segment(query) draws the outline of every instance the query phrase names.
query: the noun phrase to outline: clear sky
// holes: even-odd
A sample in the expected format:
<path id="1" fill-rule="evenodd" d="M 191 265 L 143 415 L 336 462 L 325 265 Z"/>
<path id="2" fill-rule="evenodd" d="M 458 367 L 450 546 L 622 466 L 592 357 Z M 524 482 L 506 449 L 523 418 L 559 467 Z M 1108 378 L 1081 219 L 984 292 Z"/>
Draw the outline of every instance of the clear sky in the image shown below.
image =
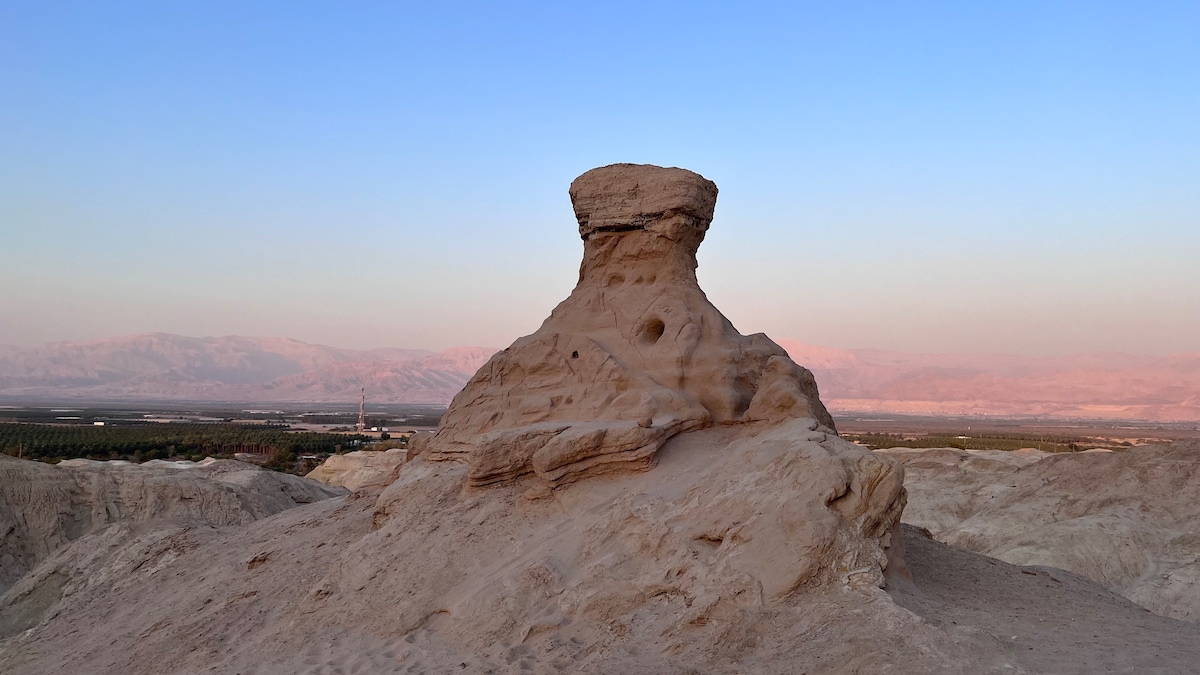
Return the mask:
<path id="1" fill-rule="evenodd" d="M 196 335 L 277 335 L 347 347 L 503 346 L 534 329 L 574 284 L 581 250 L 567 194 L 569 181 L 591 167 L 625 161 L 687 167 L 717 182 L 721 192 L 712 229 L 700 252 L 700 284 L 740 330 L 830 346 L 1046 354 L 1101 350 L 1143 352 L 1200 351 L 1200 4 L 1193 2 L 568 3 L 242 2 L 5 2 L 0 3 L 0 344 L 19 345 L 155 331 Z"/>

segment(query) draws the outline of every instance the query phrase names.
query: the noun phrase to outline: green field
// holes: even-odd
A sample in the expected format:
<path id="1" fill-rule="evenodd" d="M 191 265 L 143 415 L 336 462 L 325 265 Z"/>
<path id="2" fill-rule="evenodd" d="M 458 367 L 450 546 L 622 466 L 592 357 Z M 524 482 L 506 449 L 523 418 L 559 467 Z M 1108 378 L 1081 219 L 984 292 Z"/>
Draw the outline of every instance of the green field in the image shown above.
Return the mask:
<path id="1" fill-rule="evenodd" d="M 207 456 L 227 457 L 239 452 L 267 453 L 281 469 L 301 455 L 332 454 L 372 440 L 368 436 L 289 431 L 246 424 L 227 424 L 154 423 L 114 426 L 53 425 L 21 423 L 0 423 L 0 452 L 28 459 L 52 462 L 75 458 L 102 460 L 121 459 L 137 462 L 155 459 L 181 459 L 200 460 Z"/>
<path id="2" fill-rule="evenodd" d="M 1104 447 L 1108 444 L 1098 442 L 1094 439 L 1084 437 L 1024 434 L 994 434 L 972 435 L 929 434 L 845 433 L 842 437 L 873 449 L 898 447 L 919 448 L 956 448 L 966 450 L 996 450 L 1011 451 L 1023 448 L 1033 448 L 1047 452 L 1073 452 L 1096 447 Z M 1110 445 L 1115 449 L 1129 447 L 1129 443 Z"/>

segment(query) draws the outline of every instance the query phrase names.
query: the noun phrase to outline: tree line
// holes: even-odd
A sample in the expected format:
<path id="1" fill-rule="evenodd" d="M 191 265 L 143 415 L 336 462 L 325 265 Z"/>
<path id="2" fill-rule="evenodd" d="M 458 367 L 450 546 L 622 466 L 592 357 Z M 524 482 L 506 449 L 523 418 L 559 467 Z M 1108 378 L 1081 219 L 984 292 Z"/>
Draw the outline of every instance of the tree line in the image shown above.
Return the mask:
<path id="1" fill-rule="evenodd" d="M 0 452 L 28 459 L 47 461 L 81 458 L 101 460 L 122 459 L 138 462 L 155 459 L 202 459 L 207 456 L 228 456 L 238 452 L 252 452 L 274 455 L 330 454 L 371 440 L 368 436 L 309 432 L 290 432 L 276 428 L 265 428 L 241 424 L 212 424 L 160 423 L 131 426 L 73 426 L 20 423 L 0 423 Z"/>
<path id="2" fill-rule="evenodd" d="M 968 437 L 946 434 L 912 435 L 880 433 L 845 433 L 842 437 L 872 449 L 897 447 L 920 448 L 954 448 L 964 450 L 995 450 L 1012 451 L 1024 448 L 1032 448 L 1052 453 L 1065 452 L 1075 452 L 1088 447 L 1098 447 L 1105 444 L 1083 438 L 1028 434 L 984 434 Z"/>

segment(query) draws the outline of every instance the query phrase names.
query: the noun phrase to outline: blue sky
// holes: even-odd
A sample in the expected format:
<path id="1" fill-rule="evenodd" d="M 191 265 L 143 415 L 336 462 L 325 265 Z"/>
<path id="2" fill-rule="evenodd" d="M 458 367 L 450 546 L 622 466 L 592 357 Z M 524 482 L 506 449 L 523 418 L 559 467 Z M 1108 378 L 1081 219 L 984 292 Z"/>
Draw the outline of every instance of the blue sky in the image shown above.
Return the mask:
<path id="1" fill-rule="evenodd" d="M 21 345 L 152 331 L 202 335 L 279 335 L 349 347 L 503 346 L 534 329 L 574 284 L 581 251 L 566 190 L 573 177 L 594 166 L 626 161 L 688 167 L 715 181 L 721 189 L 716 218 L 700 254 L 700 283 L 740 330 L 831 346 L 1043 354 L 1104 350 L 1156 353 L 1200 350 L 1200 6 L 1195 3 L 652 3 L 80 3 L 7 1 L 0 6 L 0 343 Z"/>

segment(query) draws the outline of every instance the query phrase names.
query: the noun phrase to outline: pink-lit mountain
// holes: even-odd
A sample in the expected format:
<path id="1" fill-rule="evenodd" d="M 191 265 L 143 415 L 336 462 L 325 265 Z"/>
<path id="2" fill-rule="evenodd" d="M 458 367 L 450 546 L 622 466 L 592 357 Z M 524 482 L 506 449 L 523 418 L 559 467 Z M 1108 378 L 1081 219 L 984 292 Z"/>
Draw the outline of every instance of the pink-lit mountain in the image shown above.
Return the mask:
<path id="1" fill-rule="evenodd" d="M 463 346 L 441 352 L 401 349 L 347 350 L 279 338 L 236 337 L 194 338 L 165 334 L 149 334 L 84 342 L 54 343 L 27 350 L 0 349 L 0 398 L 10 402 L 26 400 L 165 400 L 271 402 L 354 402 L 365 385 L 372 402 L 446 404 L 496 349 Z M 1200 421 L 1200 353 L 1148 356 L 1114 353 L 1097 353 L 1041 358 L 988 354 L 917 354 L 871 349 L 836 349 L 780 340 L 796 361 L 814 371 L 825 404 L 834 412 L 892 412 L 934 414 L 978 414 Z"/>
<path id="2" fill-rule="evenodd" d="M 1200 353 L 1149 356 L 1118 353 L 1091 353 L 1039 358 L 991 354 L 918 354 L 872 349 L 846 350 L 820 347 L 784 340 L 779 342 L 795 360 L 814 371 L 825 404 L 836 412 L 891 412 L 944 415 L 970 414 L 1025 415 L 1171 421 L 1200 421 Z"/>
<path id="3" fill-rule="evenodd" d="M 32 349 L 0 353 L 0 397 L 9 400 L 146 400 L 318 402 L 357 401 L 361 387 L 366 386 L 375 402 L 445 404 L 495 350 L 465 346 L 436 353 L 427 350 L 397 349 L 352 350 L 309 344 L 290 339 L 229 336 L 196 338 L 157 333 L 82 342 L 51 343 Z"/>

